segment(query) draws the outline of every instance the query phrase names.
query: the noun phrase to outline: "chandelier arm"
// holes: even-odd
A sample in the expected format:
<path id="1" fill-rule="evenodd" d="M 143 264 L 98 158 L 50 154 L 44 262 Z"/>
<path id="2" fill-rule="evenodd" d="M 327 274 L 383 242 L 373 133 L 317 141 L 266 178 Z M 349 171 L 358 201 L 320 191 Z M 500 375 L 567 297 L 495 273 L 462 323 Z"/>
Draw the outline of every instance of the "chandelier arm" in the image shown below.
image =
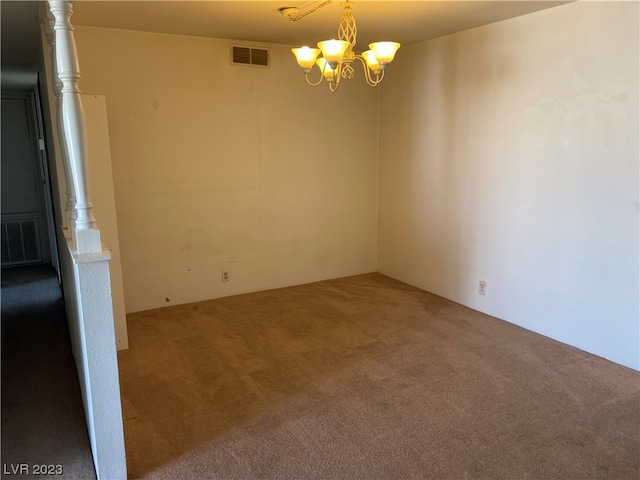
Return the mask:
<path id="1" fill-rule="evenodd" d="M 365 60 L 359 55 L 354 56 L 361 62 L 364 70 L 366 83 L 370 86 L 374 87 L 378 85 L 382 81 L 384 77 L 384 69 L 379 75 L 375 73 L 376 78 L 371 77 L 371 72 L 367 65 Z"/>
<path id="2" fill-rule="evenodd" d="M 305 73 L 305 79 L 307 83 L 311 86 L 317 86 L 322 82 L 324 77 L 321 70 L 319 79 L 317 82 L 313 82 L 309 80 L 309 73 Z M 310 69 L 313 70 L 313 67 Z"/>
<path id="3" fill-rule="evenodd" d="M 342 70 L 343 63 L 341 62 L 340 62 L 335 70 L 333 70 L 333 76 L 331 80 L 327 79 L 329 86 L 330 92 L 334 93 L 337 91 L 340 81 Z M 326 64 L 325 67 L 326 69 Z"/>

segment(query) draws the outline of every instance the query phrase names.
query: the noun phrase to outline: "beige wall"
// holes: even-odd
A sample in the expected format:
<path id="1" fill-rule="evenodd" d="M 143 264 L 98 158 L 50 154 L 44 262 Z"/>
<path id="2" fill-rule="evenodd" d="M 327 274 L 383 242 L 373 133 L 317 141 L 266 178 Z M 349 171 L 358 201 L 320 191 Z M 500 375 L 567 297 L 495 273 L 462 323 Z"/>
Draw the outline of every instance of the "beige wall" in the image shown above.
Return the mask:
<path id="1" fill-rule="evenodd" d="M 116 344 L 117 350 L 128 349 L 128 341 L 119 239 L 115 204 L 109 132 L 108 131 L 105 97 L 90 95 L 83 95 L 82 100 L 86 121 L 86 128 L 88 151 L 88 157 L 91 162 L 88 179 L 91 198 L 94 204 L 94 214 L 99 221 L 98 225 L 100 229 L 103 246 L 107 248 L 111 256 L 109 263 L 109 271 Z"/>
<path id="2" fill-rule="evenodd" d="M 336 95 L 306 86 L 287 47 L 271 45 L 272 69 L 229 66 L 229 41 L 82 27 L 76 27 L 84 93 L 106 95 L 127 312 L 377 270 L 383 273 L 625 365 L 640 368 L 638 306 L 638 4 L 578 2 L 403 48 L 380 89 L 370 89 L 355 81 Z M 220 282 L 220 269 L 229 269 L 231 282 Z M 487 281 L 487 295 L 478 295 L 478 281 Z M 316 147 L 330 138 L 334 149 Z"/>
<path id="3" fill-rule="evenodd" d="M 377 92 L 358 81 L 335 94 L 307 86 L 289 48 L 271 45 L 272 68 L 230 66 L 229 41 L 76 26 L 82 93 L 106 96 L 126 306 L 129 312 L 377 270 Z M 228 269 L 231 282 L 221 283 L 221 269 Z"/>
<path id="4" fill-rule="evenodd" d="M 401 51 L 381 91 L 379 218 L 379 270 L 386 274 L 490 314 L 634 368 L 639 369 L 638 200 L 638 3 L 578 2 L 408 47 Z M 478 295 L 478 280 L 487 281 L 487 296 Z"/>

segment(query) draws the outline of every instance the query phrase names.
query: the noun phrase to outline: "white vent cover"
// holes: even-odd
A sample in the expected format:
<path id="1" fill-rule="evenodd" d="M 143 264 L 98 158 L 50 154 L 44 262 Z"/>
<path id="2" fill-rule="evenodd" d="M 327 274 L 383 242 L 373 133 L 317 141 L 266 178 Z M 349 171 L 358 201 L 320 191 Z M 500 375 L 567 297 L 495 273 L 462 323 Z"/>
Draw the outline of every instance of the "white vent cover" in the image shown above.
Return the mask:
<path id="1" fill-rule="evenodd" d="M 27 219 L 29 220 L 7 221 L 3 221 L 1 231 L 1 260 L 2 266 L 16 265 L 36 263 L 41 263 L 42 261 L 40 250 L 38 223 L 37 219 Z"/>
<path id="2" fill-rule="evenodd" d="M 234 65 L 250 65 L 268 67 L 269 65 L 269 48 L 235 45 L 231 45 L 231 63 Z"/>

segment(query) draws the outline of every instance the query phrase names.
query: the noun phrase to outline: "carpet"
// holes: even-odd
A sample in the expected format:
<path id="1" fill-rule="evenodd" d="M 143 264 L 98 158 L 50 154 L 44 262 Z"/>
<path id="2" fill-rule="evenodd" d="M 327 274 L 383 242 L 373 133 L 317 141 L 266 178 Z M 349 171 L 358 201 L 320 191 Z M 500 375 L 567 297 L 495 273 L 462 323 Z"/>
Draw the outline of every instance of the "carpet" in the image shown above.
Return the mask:
<path id="1" fill-rule="evenodd" d="M 161 479 L 422 479 L 636 479 L 640 477 L 640 373 L 378 274 L 369 274 L 131 314 L 128 318 L 130 350 L 118 352 L 128 466 L 130 478 Z"/>
<path id="2" fill-rule="evenodd" d="M 72 355 L 64 304 L 56 273 L 50 265 L 2 269 L 2 364 L 1 368 L 2 378 L 2 432 L 1 436 L 2 478 L 48 478 L 92 480 L 96 479 L 75 364 Z M 42 466 L 46 466 L 42 475 Z"/>

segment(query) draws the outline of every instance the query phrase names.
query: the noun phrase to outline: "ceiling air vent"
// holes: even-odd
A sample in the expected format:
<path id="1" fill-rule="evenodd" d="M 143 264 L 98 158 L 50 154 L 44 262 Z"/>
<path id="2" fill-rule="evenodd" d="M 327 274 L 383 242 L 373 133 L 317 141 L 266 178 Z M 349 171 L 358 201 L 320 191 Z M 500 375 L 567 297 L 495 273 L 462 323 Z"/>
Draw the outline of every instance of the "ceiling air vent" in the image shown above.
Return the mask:
<path id="1" fill-rule="evenodd" d="M 233 65 L 251 65 L 269 67 L 269 50 L 266 48 L 243 46 L 233 45 L 231 47 L 231 60 Z"/>

